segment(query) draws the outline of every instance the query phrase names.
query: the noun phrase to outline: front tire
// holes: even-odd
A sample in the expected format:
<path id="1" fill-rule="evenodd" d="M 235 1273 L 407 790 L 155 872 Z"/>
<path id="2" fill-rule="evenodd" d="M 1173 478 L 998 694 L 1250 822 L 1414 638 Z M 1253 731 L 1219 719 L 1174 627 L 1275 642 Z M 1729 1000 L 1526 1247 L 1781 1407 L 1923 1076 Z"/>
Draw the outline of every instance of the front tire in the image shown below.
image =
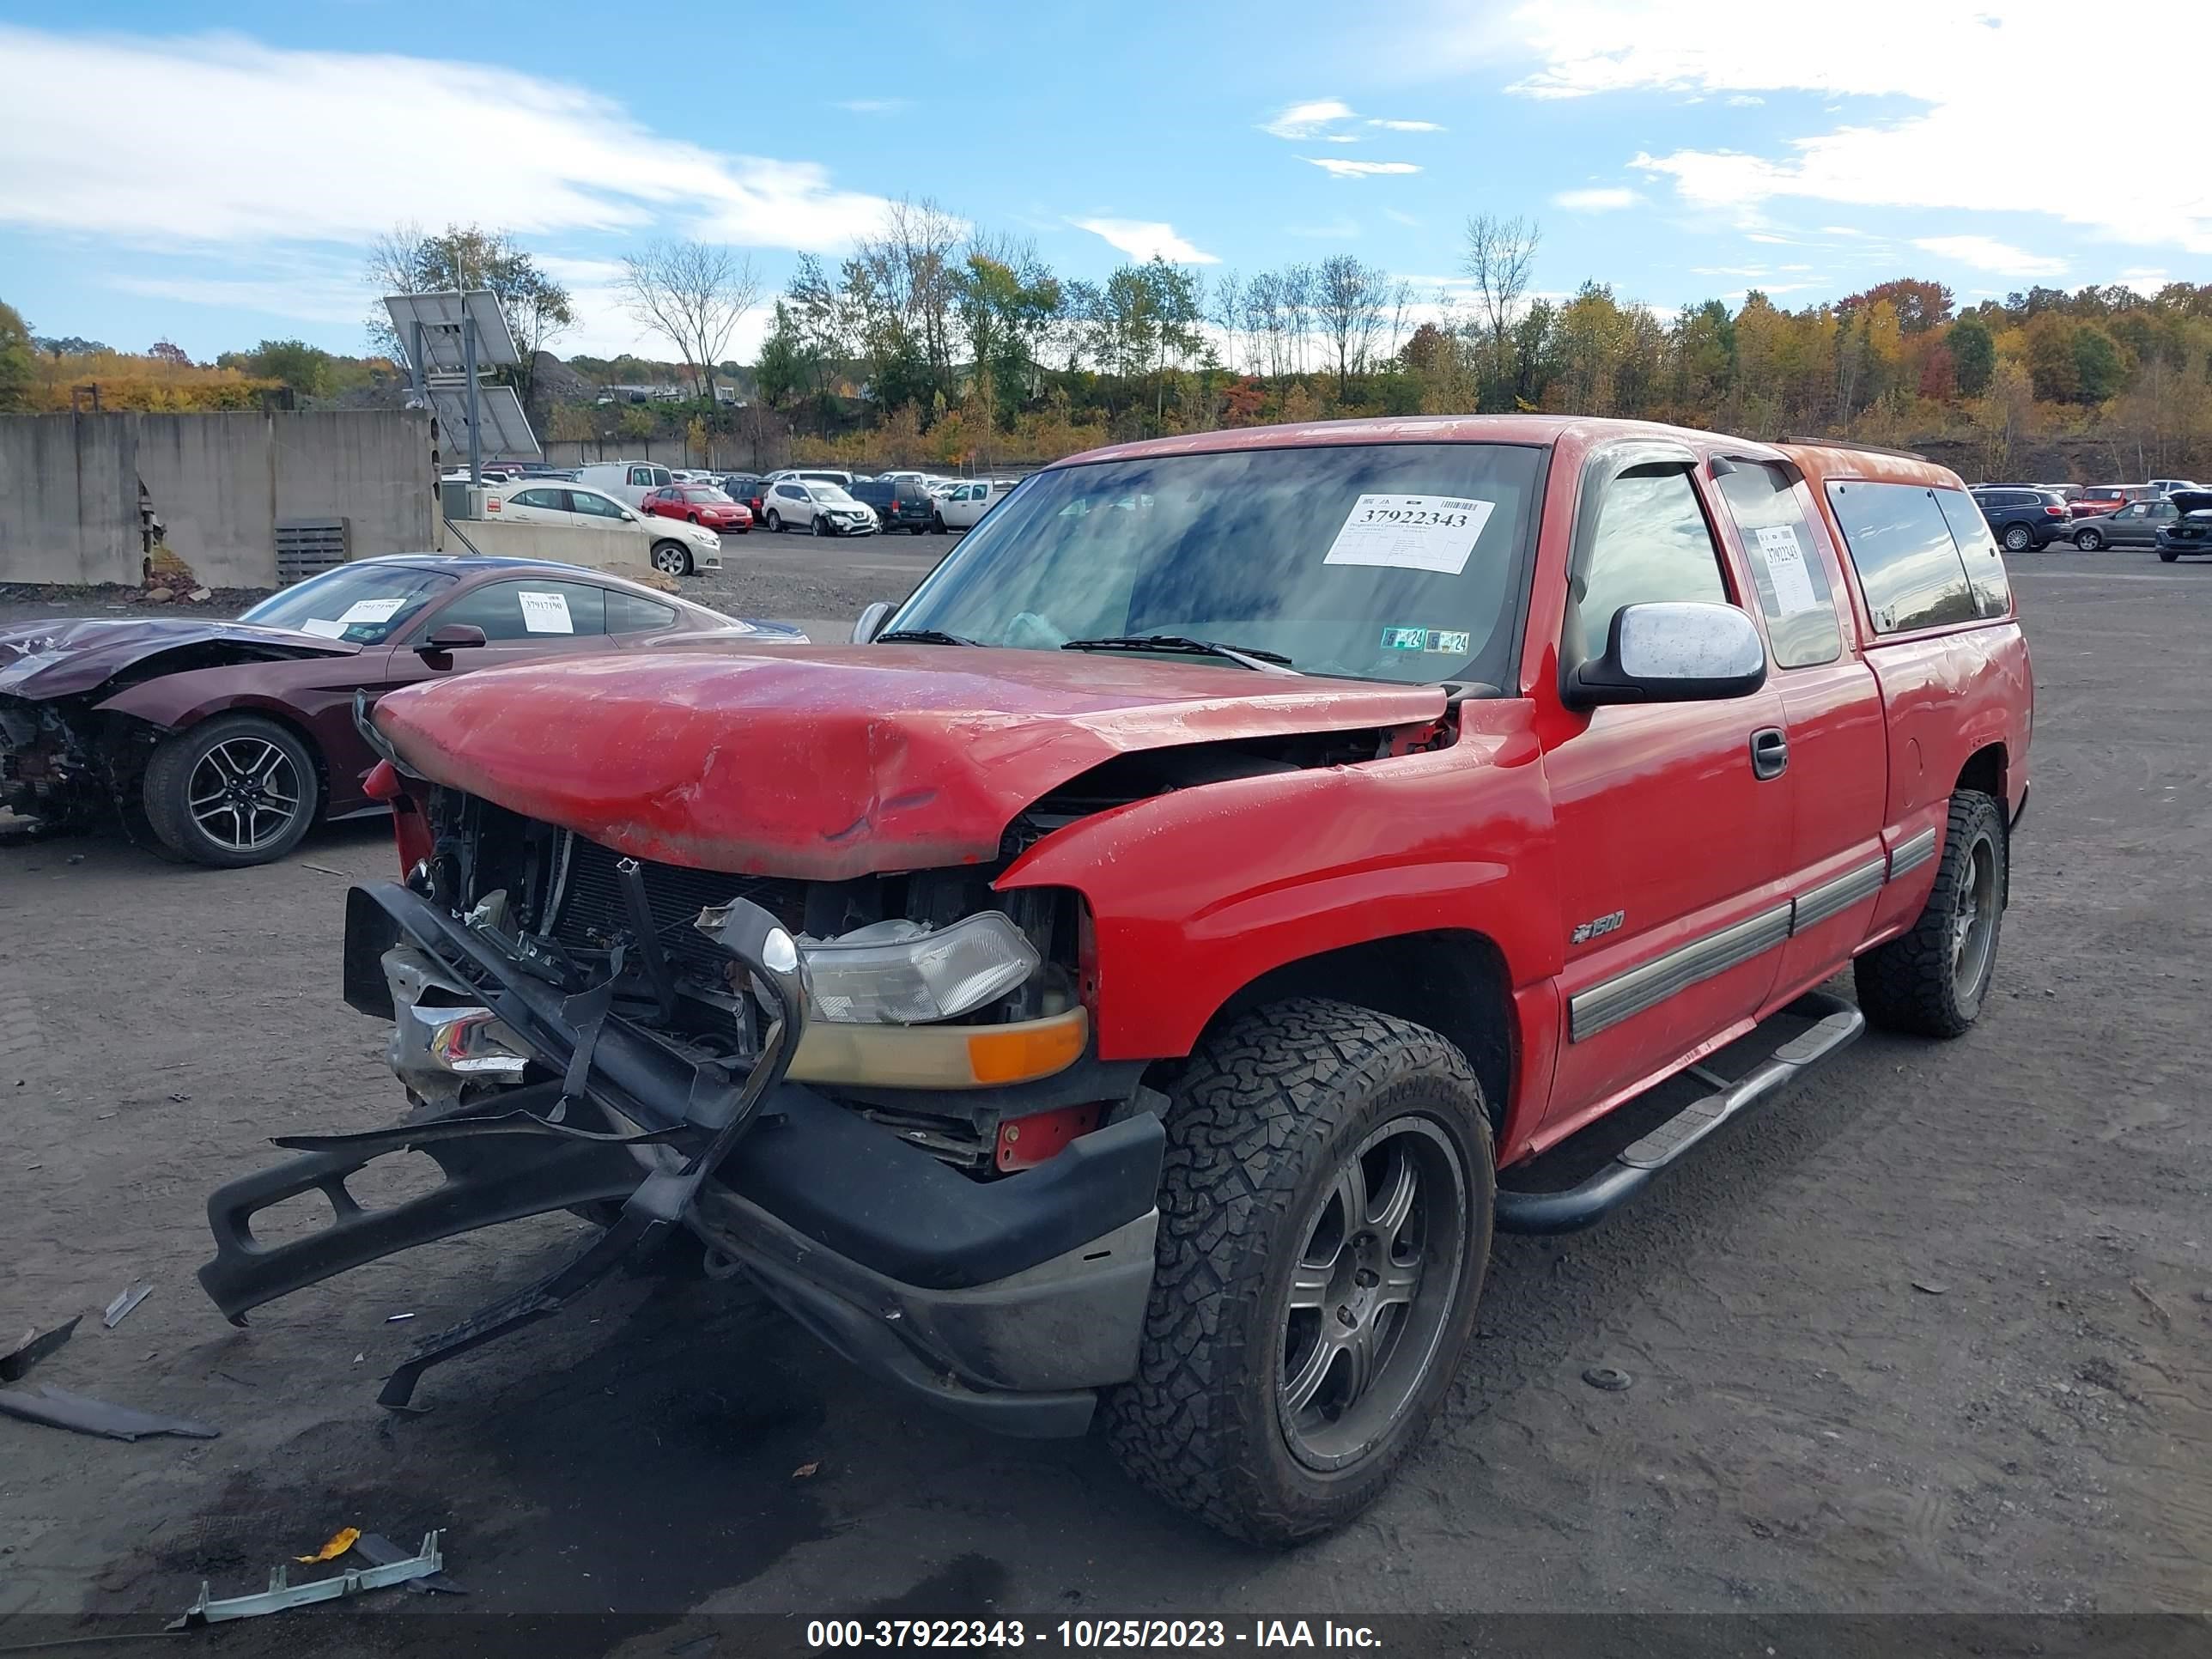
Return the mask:
<path id="1" fill-rule="evenodd" d="M 1943 1039 L 1961 1036 L 1976 1020 L 1991 982 L 2008 881 L 2007 836 L 2000 802 L 1978 791 L 1961 791 L 1952 796 L 1937 876 L 1923 909 L 1911 930 L 1857 958 L 1853 967 L 1859 1003 L 1869 1021 L 1886 1030 Z"/>
<path id="2" fill-rule="evenodd" d="M 313 757 L 306 744 L 287 727 L 255 714 L 231 714 L 211 720 L 167 738 L 151 755 L 142 783 L 142 799 L 149 825 L 164 847 L 183 860 L 216 867 L 239 868 L 271 862 L 293 850 L 317 818 L 322 788 Z"/>
<path id="3" fill-rule="evenodd" d="M 2104 546 L 2104 538 L 2100 532 L 2092 528 L 2078 532 L 2074 538 L 2075 546 L 2081 550 L 2093 552 L 2099 550 Z"/>
<path id="4" fill-rule="evenodd" d="M 1285 1546 L 1340 1527 L 1379 1495 L 1438 1409 L 1472 1330 L 1491 1241 L 1495 1183 L 1490 1122 L 1480 1085 L 1460 1051 L 1431 1030 L 1344 1003 L 1304 999 L 1249 1012 L 1209 1038 L 1188 1063 L 1171 1097 L 1155 1274 L 1136 1376 L 1106 1401 L 1108 1442 L 1125 1471 L 1159 1498 L 1237 1538 Z"/>
<path id="5" fill-rule="evenodd" d="M 692 574 L 692 562 L 689 550 L 679 543 L 662 542 L 654 545 L 652 555 L 652 566 L 662 574 L 672 576 L 684 576 Z"/>
<path id="6" fill-rule="evenodd" d="M 2006 550 L 2017 554 L 2027 550 L 2033 544 L 2033 533 L 2027 526 L 2014 525 L 2007 527 L 2002 536 L 2002 544 Z"/>
<path id="7" fill-rule="evenodd" d="M 832 533 L 825 516 L 817 513 L 811 520 L 811 532 L 817 537 L 825 537 Z"/>
<path id="8" fill-rule="evenodd" d="M 2162 562 L 2173 563 L 2178 562 L 2179 554 L 2175 551 L 2163 549 L 2159 550 L 2159 557 Z"/>

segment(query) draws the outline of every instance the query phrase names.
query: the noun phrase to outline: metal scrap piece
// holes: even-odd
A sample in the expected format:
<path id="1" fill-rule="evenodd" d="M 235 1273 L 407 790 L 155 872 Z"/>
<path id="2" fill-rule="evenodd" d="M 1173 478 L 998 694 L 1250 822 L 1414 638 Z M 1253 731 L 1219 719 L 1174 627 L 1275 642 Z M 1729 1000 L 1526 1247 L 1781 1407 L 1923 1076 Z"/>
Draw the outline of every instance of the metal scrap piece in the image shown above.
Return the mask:
<path id="1" fill-rule="evenodd" d="M 103 1315 L 103 1324 L 106 1328 L 113 1329 L 150 1294 L 153 1287 L 149 1283 L 134 1287 L 125 1287 L 106 1307 Z"/>
<path id="2" fill-rule="evenodd" d="M 127 1442 L 143 1437 L 166 1435 L 203 1439 L 217 1437 L 221 1431 L 185 1419 L 144 1412 L 65 1391 L 50 1385 L 42 1385 L 36 1394 L 19 1389 L 0 1389 L 0 1414 Z"/>
<path id="3" fill-rule="evenodd" d="M 380 1533 L 364 1533 L 354 1542 L 354 1551 L 378 1566 L 390 1566 L 408 1559 L 401 1547 Z M 465 1588 L 441 1571 L 409 1580 L 406 1588 L 417 1594 L 467 1595 Z"/>
<path id="4" fill-rule="evenodd" d="M 70 1339 L 82 1316 L 77 1316 L 60 1326 L 42 1334 L 27 1333 L 23 1340 L 11 1351 L 0 1356 L 0 1382 L 20 1382 L 37 1363 L 59 1349 Z"/>
<path id="5" fill-rule="evenodd" d="M 439 1531 L 427 1533 L 418 1555 L 295 1585 L 289 1582 L 286 1567 L 281 1564 L 272 1570 L 266 1591 L 221 1600 L 211 1599 L 206 1581 L 196 1602 L 166 1628 L 173 1632 L 255 1616 L 340 1598 L 437 1574 L 442 1568 Z"/>

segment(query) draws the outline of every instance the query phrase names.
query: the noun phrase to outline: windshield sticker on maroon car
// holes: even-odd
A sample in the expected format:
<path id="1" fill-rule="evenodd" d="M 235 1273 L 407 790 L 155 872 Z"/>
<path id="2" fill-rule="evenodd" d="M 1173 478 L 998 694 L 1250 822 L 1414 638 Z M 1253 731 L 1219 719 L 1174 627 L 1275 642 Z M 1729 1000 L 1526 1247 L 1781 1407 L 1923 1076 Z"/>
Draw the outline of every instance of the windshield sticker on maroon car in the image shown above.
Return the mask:
<path id="1" fill-rule="evenodd" d="M 1416 569 L 1449 575 L 1462 574 L 1495 504 L 1491 501 L 1424 495 L 1362 494 L 1357 499 L 1324 558 L 1324 564 Z"/>
<path id="2" fill-rule="evenodd" d="M 1471 654 L 1471 633 L 1464 630 L 1445 630 L 1393 627 L 1383 629 L 1381 648 L 1454 655 L 1462 657 Z"/>
<path id="3" fill-rule="evenodd" d="M 379 599 L 366 599 L 355 602 L 337 619 L 342 625 L 377 624 L 388 621 L 408 600 L 404 598 Z"/>
<path id="4" fill-rule="evenodd" d="M 557 592 L 547 592 L 526 591 L 518 591 L 525 629 L 528 633 L 573 635 L 574 629 L 565 595 Z"/>
<path id="5" fill-rule="evenodd" d="M 343 639 L 349 625 L 343 622 L 332 619 L 308 618 L 300 623 L 300 631 L 330 639 Z"/>

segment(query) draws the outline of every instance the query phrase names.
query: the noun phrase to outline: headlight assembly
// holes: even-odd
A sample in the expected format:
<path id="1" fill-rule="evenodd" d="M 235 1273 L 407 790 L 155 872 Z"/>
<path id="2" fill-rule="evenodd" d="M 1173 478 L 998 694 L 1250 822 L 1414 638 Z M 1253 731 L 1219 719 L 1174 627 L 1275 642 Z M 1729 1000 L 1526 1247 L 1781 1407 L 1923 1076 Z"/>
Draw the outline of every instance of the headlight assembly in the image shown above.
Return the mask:
<path id="1" fill-rule="evenodd" d="M 1000 912 L 982 912 L 939 930 L 909 920 L 878 922 L 825 942 L 801 941 L 814 1010 L 822 1020 L 842 1024 L 920 1024 L 951 1018 L 985 1006 L 1022 985 L 1040 965 L 1038 953 L 1012 921 Z"/>

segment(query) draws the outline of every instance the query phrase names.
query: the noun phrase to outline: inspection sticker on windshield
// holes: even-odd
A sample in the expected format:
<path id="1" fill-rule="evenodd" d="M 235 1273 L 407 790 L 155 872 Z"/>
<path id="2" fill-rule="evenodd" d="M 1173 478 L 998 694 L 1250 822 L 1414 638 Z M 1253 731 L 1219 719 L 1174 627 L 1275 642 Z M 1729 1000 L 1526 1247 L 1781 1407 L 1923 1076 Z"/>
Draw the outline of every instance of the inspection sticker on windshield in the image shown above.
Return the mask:
<path id="1" fill-rule="evenodd" d="M 526 631 L 532 634 L 550 633 L 568 635 L 574 632 L 565 595 L 559 592 L 540 592 L 524 590 L 518 592 Z"/>
<path id="2" fill-rule="evenodd" d="M 1324 564 L 1407 568 L 1455 576 L 1462 572 L 1495 504 L 1486 501 L 1422 495 L 1364 494 L 1358 496 L 1325 556 Z"/>
<path id="3" fill-rule="evenodd" d="M 1757 540 L 1784 616 L 1823 609 L 1824 602 L 1816 592 L 1795 531 L 1788 526 L 1765 526 L 1757 531 Z"/>
<path id="4" fill-rule="evenodd" d="M 310 618 L 301 622 L 300 631 L 330 639 L 343 639 L 348 625 L 345 622 L 337 620 Z"/>
<path id="5" fill-rule="evenodd" d="M 337 619 L 343 624 L 378 624 L 389 620 L 406 601 L 403 599 L 363 600 L 355 602 Z"/>
<path id="6" fill-rule="evenodd" d="M 1383 629 L 1381 644 L 1382 649 L 1413 651 L 1465 657 L 1472 653 L 1471 634 L 1464 630 L 1443 630 L 1407 627 L 1389 627 Z"/>

